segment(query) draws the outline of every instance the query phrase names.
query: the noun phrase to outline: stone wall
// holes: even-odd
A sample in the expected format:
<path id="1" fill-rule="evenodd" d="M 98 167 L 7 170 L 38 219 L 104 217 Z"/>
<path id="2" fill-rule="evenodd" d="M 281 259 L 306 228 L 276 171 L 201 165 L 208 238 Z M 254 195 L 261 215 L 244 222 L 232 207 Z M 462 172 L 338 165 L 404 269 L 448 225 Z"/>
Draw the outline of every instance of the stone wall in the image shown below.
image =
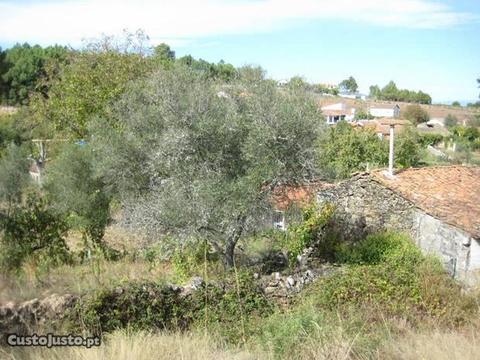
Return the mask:
<path id="1" fill-rule="evenodd" d="M 336 186 L 320 191 L 317 195 L 317 200 L 320 205 L 329 202 L 333 203 L 336 207 L 335 216 L 335 225 L 338 235 L 344 238 L 341 240 L 353 241 L 358 240 L 369 234 L 386 229 L 396 230 L 408 233 L 413 237 L 415 233 L 413 230 L 415 207 L 409 202 L 370 178 L 367 174 L 359 174 L 348 180 L 340 183 Z"/>
<path id="2" fill-rule="evenodd" d="M 438 256 L 443 263 L 447 271 L 453 276 L 466 283 L 469 283 L 470 257 L 470 247 L 472 240 L 470 236 L 464 232 L 433 217 L 419 210 L 415 212 L 414 222 L 416 233 L 415 240 L 417 245 L 426 253 Z"/>
<path id="3" fill-rule="evenodd" d="M 393 230 L 407 233 L 425 253 L 434 254 L 442 260 L 446 269 L 451 275 L 469 285 L 473 285 L 476 281 L 471 271 L 480 265 L 471 262 L 471 245 L 479 245 L 468 234 L 429 215 L 417 208 L 409 201 L 377 182 L 367 174 L 359 174 L 348 180 L 340 183 L 334 187 L 320 191 L 317 195 L 317 200 L 320 205 L 327 202 L 331 202 L 336 206 L 335 217 L 335 231 L 343 240 L 354 241 L 364 237 L 369 234 L 384 230 Z M 477 259 L 480 263 L 480 255 Z"/>

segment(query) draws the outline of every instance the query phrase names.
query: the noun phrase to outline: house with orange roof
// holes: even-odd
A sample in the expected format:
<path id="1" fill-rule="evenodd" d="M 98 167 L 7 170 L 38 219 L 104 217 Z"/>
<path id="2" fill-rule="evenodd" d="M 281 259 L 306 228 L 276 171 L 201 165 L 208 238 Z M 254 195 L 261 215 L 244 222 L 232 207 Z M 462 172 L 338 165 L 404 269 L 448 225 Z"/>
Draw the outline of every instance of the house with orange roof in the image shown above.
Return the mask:
<path id="1" fill-rule="evenodd" d="M 319 181 L 314 181 L 312 182 L 298 185 L 290 184 L 277 185 L 272 191 L 270 199 L 273 207 L 272 223 L 273 227 L 282 230 L 286 230 L 287 223 L 289 219 L 288 212 L 304 208 L 315 201 L 315 195 L 317 191 L 333 186 L 333 184 Z"/>
<path id="2" fill-rule="evenodd" d="M 480 167 L 470 166 L 441 166 L 439 167 L 411 168 L 391 174 L 382 170 L 357 174 L 351 178 L 332 187 L 321 189 L 317 194 L 317 201 L 321 204 L 327 202 L 335 204 L 335 225 L 339 233 L 346 240 L 355 240 L 372 233 L 384 230 L 393 230 L 408 233 L 416 244 L 426 253 L 438 256 L 450 274 L 468 286 L 480 285 Z"/>

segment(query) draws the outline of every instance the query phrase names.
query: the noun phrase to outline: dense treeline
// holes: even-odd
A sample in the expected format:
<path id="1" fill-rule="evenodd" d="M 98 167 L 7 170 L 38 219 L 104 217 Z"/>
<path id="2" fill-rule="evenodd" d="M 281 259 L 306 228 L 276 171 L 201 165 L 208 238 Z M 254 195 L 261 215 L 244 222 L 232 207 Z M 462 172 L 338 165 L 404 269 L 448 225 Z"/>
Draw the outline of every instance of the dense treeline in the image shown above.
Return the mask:
<path id="1" fill-rule="evenodd" d="M 0 102 L 13 105 L 22 104 L 26 104 L 30 95 L 35 91 L 39 91 L 46 95 L 47 89 L 43 88 L 37 88 L 39 84 L 39 80 L 47 76 L 47 69 L 51 66 L 57 67 L 67 61 L 67 55 L 70 50 L 65 47 L 56 45 L 43 48 L 38 45 L 32 46 L 27 43 L 22 44 L 16 44 L 12 48 L 4 50 L 0 49 Z"/>
<path id="2" fill-rule="evenodd" d="M 29 103 L 30 97 L 39 94 L 46 98 L 48 96 L 49 86 L 53 84 L 57 78 L 62 76 L 70 71 L 69 64 L 77 64 L 85 67 L 85 71 L 96 71 L 96 66 L 101 66 L 115 58 L 119 61 L 109 62 L 112 67 L 126 61 L 132 65 L 132 78 L 154 68 L 154 63 L 166 66 L 174 62 L 179 62 L 205 74 L 205 76 L 229 81 L 235 77 L 236 69 L 233 65 L 225 63 L 223 60 L 216 64 L 200 59 L 198 60 L 189 55 L 176 59 L 175 54 L 165 43 L 152 48 L 144 47 L 138 40 L 142 35 L 137 34 L 136 38 L 130 37 L 128 44 L 122 44 L 121 48 L 108 38 L 103 39 L 101 43 L 94 46 L 88 45 L 80 51 L 58 45 L 43 47 L 39 45 L 17 44 L 8 49 L 0 49 L 0 104 L 11 105 L 24 105 Z M 116 75 L 122 72 L 110 67 Z"/>
<path id="3" fill-rule="evenodd" d="M 396 101 L 408 102 L 424 104 L 431 104 L 432 100 L 431 96 L 421 91 L 416 92 L 411 90 L 403 89 L 398 89 L 394 81 L 390 81 L 386 86 L 380 89 L 379 85 L 374 85 L 370 86 L 370 98 L 379 100 Z"/>

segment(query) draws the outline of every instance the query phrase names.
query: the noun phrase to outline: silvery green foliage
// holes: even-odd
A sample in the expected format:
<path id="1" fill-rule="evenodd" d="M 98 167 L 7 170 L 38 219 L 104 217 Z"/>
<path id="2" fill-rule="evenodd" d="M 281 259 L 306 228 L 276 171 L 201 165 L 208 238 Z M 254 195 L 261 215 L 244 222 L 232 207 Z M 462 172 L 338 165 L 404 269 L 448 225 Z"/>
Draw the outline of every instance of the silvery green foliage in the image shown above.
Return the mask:
<path id="1" fill-rule="evenodd" d="M 29 182 L 30 178 L 29 177 L 28 170 L 30 162 L 27 158 L 25 149 L 12 143 L 7 147 L 5 152 L 0 159 L 0 200 L 6 208 L 7 212 L 13 204 L 21 202 L 22 192 Z M 0 214 L 4 209 L 0 209 Z"/>
<path id="2" fill-rule="evenodd" d="M 133 84 L 116 107 L 113 115 L 116 119 L 115 128 L 103 128 L 101 119 L 97 121 L 97 136 L 93 141 L 102 171 L 121 199 L 125 225 L 148 234 L 156 239 L 170 234 L 176 239 L 207 238 L 216 249 L 227 255 L 227 263 L 232 261 L 234 247 L 239 239 L 258 227 L 270 206 L 268 191 L 274 184 L 299 181 L 311 178 L 315 172 L 315 154 L 316 142 L 323 123 L 316 104 L 303 92 L 279 92 L 274 82 L 251 76 L 259 71 L 239 71 L 248 75 L 248 79 L 227 85 L 212 81 L 184 67 L 177 67 L 169 71 L 160 71 L 143 81 Z"/>

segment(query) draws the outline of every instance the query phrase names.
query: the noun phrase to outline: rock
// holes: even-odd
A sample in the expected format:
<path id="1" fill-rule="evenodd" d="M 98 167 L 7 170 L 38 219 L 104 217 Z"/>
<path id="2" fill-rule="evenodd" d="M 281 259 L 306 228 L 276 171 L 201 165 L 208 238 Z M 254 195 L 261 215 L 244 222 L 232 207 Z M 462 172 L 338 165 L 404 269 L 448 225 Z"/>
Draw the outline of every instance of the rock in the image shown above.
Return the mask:
<path id="1" fill-rule="evenodd" d="M 13 303 L 9 303 L 0 307 L 0 328 L 13 332 L 21 334 L 31 333 L 35 328 L 40 327 L 50 322 L 55 323 L 64 318 L 69 309 L 72 309 L 78 301 L 78 297 L 73 295 L 67 294 L 63 295 L 53 294 L 41 300 L 37 299 L 28 300 L 17 305 Z"/>
<path id="2" fill-rule="evenodd" d="M 191 279 L 190 285 L 191 289 L 196 290 L 200 289 L 201 288 L 205 285 L 203 278 L 196 276 Z"/>
<path id="3" fill-rule="evenodd" d="M 294 287 L 296 283 L 296 281 L 292 276 L 288 276 L 286 280 L 287 287 Z"/>
<path id="4" fill-rule="evenodd" d="M 264 289 L 265 296 L 266 295 L 270 295 L 274 294 L 277 290 L 277 287 L 271 287 L 269 286 Z"/>
<path id="5" fill-rule="evenodd" d="M 123 292 L 124 291 L 123 288 L 119 287 L 116 287 L 114 291 L 116 295 L 121 295 Z"/>
<path id="6" fill-rule="evenodd" d="M 279 272 L 275 272 L 274 275 L 274 279 L 277 280 L 277 281 L 281 279 L 281 276 Z"/>
<path id="7" fill-rule="evenodd" d="M 258 273 L 254 273 L 253 276 L 254 279 L 257 280 L 259 279 L 260 275 Z"/>

